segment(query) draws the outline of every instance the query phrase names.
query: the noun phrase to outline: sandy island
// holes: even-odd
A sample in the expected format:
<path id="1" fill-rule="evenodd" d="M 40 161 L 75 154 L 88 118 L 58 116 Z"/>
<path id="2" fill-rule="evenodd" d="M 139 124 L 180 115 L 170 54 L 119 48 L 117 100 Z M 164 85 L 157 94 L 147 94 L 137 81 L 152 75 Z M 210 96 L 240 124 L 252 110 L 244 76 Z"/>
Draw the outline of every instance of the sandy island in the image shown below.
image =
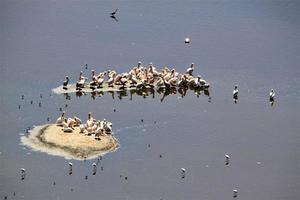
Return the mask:
<path id="1" fill-rule="evenodd" d="M 71 133 L 66 133 L 62 131 L 62 127 L 58 126 L 55 124 L 45 124 L 47 125 L 37 126 L 33 128 L 28 136 L 21 136 L 21 142 L 22 144 L 29 147 L 34 150 L 49 153 L 47 154 L 65 157 L 67 159 L 74 159 L 78 160 L 91 159 L 104 154 L 115 151 L 119 145 L 117 140 L 111 134 L 105 135 L 100 136 L 100 140 L 96 140 L 93 135 L 89 136 L 81 133 L 79 133 L 79 128 L 75 126 L 75 130 Z"/>

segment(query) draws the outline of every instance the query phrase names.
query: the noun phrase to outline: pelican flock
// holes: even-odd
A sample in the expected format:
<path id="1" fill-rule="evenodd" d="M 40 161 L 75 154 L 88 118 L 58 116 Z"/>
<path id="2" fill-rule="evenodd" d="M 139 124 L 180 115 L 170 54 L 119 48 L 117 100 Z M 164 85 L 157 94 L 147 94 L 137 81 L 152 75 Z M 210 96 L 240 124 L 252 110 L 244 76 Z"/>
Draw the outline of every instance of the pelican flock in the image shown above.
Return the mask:
<path id="1" fill-rule="evenodd" d="M 151 62 L 148 66 L 143 66 L 139 60 L 138 65 L 131 68 L 129 72 L 118 73 L 114 70 L 101 71 L 98 75 L 93 69 L 91 72 L 91 78 L 89 81 L 84 75 L 82 71 L 79 74 L 78 80 L 76 83 L 76 90 L 81 90 L 87 88 L 95 89 L 98 88 L 103 88 L 105 85 L 109 88 L 117 88 L 121 89 L 132 88 L 138 89 L 153 88 L 163 88 L 167 89 L 179 87 L 179 88 L 188 87 L 195 89 L 199 88 L 204 89 L 209 88 L 210 84 L 206 81 L 200 75 L 194 76 L 195 66 L 193 62 L 185 71 L 185 73 L 181 73 L 177 72 L 174 68 L 165 67 L 159 71 Z M 66 80 L 62 83 L 65 90 L 69 84 L 69 77 L 66 75 Z"/>
<path id="2" fill-rule="evenodd" d="M 82 123 L 81 119 L 75 116 L 72 118 L 68 117 L 65 117 L 65 112 L 62 112 L 61 117 L 60 115 L 56 121 L 56 125 L 62 127 L 62 131 L 65 132 L 72 132 L 76 129 L 73 127 L 79 127 L 80 133 L 88 135 L 94 135 L 96 140 L 100 140 L 100 135 L 111 134 L 112 132 L 112 123 L 108 121 L 105 119 L 101 120 L 97 120 L 93 118 L 91 112 L 88 113 L 88 118 L 86 122 L 87 123 Z"/>

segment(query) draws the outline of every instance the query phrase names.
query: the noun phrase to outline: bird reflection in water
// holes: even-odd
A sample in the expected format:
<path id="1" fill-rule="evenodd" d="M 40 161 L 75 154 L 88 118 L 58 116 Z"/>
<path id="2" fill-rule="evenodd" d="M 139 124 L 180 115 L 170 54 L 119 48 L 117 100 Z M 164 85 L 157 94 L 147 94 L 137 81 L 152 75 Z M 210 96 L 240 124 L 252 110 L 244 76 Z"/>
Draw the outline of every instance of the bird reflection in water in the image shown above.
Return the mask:
<path id="1" fill-rule="evenodd" d="M 160 101 L 163 102 L 167 96 L 171 95 L 175 95 L 179 94 L 181 98 L 183 98 L 187 95 L 188 91 L 190 91 L 194 93 L 197 98 L 199 98 L 201 94 L 202 93 L 210 98 L 210 94 L 208 89 L 198 88 L 181 87 L 179 88 L 172 87 L 167 89 L 165 88 L 158 88 L 160 89 L 150 88 L 137 89 L 114 91 L 109 91 L 105 92 L 101 91 L 94 91 L 90 93 L 93 100 L 104 95 L 106 93 L 108 93 L 112 98 L 113 99 L 118 98 L 119 100 L 126 99 L 133 100 L 134 95 L 135 96 L 139 96 L 145 98 L 150 98 L 155 99 L 156 97 L 160 98 Z M 82 96 L 87 94 L 86 93 L 82 91 L 77 91 L 76 94 L 77 98 Z M 66 99 L 71 99 L 70 95 L 67 93 L 63 94 L 65 95 Z"/>

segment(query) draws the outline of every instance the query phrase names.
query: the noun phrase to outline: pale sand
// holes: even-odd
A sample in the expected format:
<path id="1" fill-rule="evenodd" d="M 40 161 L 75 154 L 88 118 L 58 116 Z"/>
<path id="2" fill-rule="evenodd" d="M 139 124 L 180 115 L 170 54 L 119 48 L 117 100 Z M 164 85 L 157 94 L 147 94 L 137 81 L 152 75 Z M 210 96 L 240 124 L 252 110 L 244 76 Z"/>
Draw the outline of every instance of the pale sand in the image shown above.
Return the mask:
<path id="1" fill-rule="evenodd" d="M 94 135 L 88 136 L 79 132 L 79 128 L 75 126 L 75 130 L 71 133 L 66 133 L 61 130 L 63 128 L 53 124 L 45 124 L 47 125 L 37 126 L 31 130 L 29 136 L 21 136 L 21 143 L 24 145 L 29 147 L 34 150 L 44 152 L 52 155 L 65 157 L 67 159 L 75 159 L 77 160 L 92 159 L 104 154 L 115 151 L 119 145 L 117 139 L 111 135 L 106 135 L 100 136 L 100 140 L 95 140 Z"/>
<path id="2" fill-rule="evenodd" d="M 108 87 L 108 84 L 106 83 L 104 83 L 102 88 L 97 88 L 97 86 L 94 90 L 89 87 L 89 85 L 87 85 L 83 88 L 81 90 L 77 90 L 76 88 L 76 84 L 69 84 L 64 90 L 64 87 L 62 85 L 56 88 L 52 89 L 53 92 L 57 94 L 70 93 L 74 93 L 79 91 L 84 92 L 93 92 L 93 91 L 97 92 L 104 91 L 102 92 L 113 91 L 120 91 L 125 89 L 120 85 L 114 85 L 114 87 Z M 125 90 L 133 90 L 137 88 L 135 87 L 130 87 L 129 83 L 128 85 L 127 83 Z"/>

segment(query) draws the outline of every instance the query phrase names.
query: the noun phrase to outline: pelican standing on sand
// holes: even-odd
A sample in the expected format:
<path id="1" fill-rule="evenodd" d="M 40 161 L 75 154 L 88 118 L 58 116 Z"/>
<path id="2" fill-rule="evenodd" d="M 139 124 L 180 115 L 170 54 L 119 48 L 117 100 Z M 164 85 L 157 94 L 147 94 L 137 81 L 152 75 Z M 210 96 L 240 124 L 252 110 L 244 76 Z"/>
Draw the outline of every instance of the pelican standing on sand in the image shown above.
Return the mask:
<path id="1" fill-rule="evenodd" d="M 194 63 L 191 63 L 191 65 L 186 71 L 186 73 L 192 76 L 192 74 L 194 70 Z"/>
<path id="2" fill-rule="evenodd" d="M 65 112 L 62 112 L 61 116 L 56 120 L 56 124 L 58 125 L 62 125 L 63 121 L 64 123 L 65 117 L 64 119 Z"/>

